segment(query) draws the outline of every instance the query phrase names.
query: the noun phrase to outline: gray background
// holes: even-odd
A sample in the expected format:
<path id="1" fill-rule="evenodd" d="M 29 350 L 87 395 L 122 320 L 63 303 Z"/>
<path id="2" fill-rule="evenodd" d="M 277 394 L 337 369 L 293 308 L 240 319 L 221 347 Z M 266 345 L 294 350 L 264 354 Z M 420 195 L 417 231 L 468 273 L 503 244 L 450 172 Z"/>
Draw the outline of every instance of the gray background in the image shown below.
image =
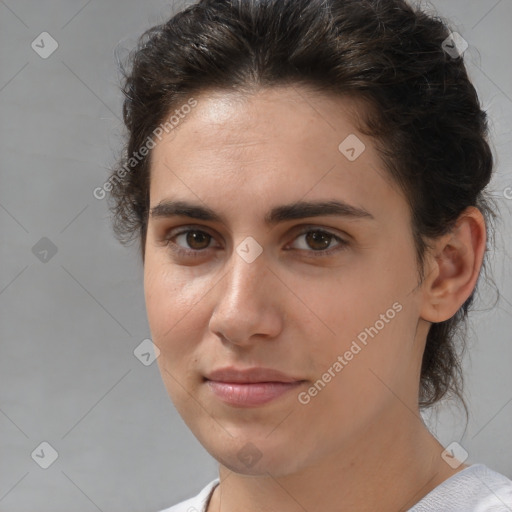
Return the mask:
<path id="1" fill-rule="evenodd" d="M 130 49 L 143 30 L 166 19 L 179 5 L 162 0 L 8 0 L 0 1 L 0 142 L 1 154 L 0 225 L 1 229 L 0 326 L 0 510 L 4 512 L 156 511 L 193 495 L 217 474 L 216 464 L 188 430 L 171 403 L 161 381 L 156 363 L 145 367 L 132 352 L 145 339 L 150 337 L 143 298 L 142 267 L 136 247 L 124 248 L 113 238 L 106 202 L 93 198 L 92 189 L 102 185 L 119 151 L 122 131 L 121 102 L 113 48 Z M 493 308 L 493 287 L 482 287 L 483 306 L 473 314 L 469 335 L 470 359 L 466 359 L 466 388 L 472 418 L 465 433 L 461 411 L 444 407 L 426 418 L 444 445 L 458 440 L 469 453 L 469 462 L 482 462 L 512 478 L 512 373 L 510 369 L 512 350 L 512 282 L 510 271 L 512 200 L 507 200 L 503 191 L 512 186 L 511 166 L 512 70 L 510 64 L 512 0 L 441 0 L 431 3 L 471 45 L 464 56 L 482 101 L 491 118 L 491 131 L 499 168 L 491 187 L 504 216 L 491 267 L 503 298 Z M 31 455 L 43 440 L 55 448 L 59 458 L 47 469 L 42 469 Z M 46 30 L 60 45 L 51 56 L 43 60 L 30 44 Z"/>

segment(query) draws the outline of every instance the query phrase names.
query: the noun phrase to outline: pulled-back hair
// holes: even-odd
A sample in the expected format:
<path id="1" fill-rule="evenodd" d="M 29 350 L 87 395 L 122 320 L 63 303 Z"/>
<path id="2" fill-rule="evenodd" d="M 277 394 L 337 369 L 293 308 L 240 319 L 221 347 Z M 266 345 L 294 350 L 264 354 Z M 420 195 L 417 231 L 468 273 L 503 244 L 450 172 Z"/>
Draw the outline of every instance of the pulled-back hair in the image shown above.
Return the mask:
<path id="1" fill-rule="evenodd" d="M 424 278 L 424 257 L 434 239 L 451 231 L 460 214 L 468 207 L 475 206 L 483 213 L 488 231 L 496 215 L 490 206 L 491 199 L 484 190 L 492 176 L 493 156 L 487 141 L 487 120 L 461 57 L 446 52 L 443 44 L 451 34 L 443 19 L 408 5 L 405 0 L 201 0 L 171 17 L 168 21 L 145 32 L 129 59 L 129 72 L 124 68 L 123 92 L 125 96 L 123 115 L 128 134 L 123 154 L 109 178 L 110 204 L 116 236 L 123 244 L 138 239 L 143 261 L 148 218 L 151 152 L 134 160 L 133 155 L 159 134 L 158 127 L 167 124 L 170 116 L 195 95 L 215 90 L 249 94 L 263 87 L 304 85 L 321 94 L 361 98 L 369 107 L 358 129 L 372 138 L 391 177 L 403 192 L 410 208 L 420 284 Z M 455 395 L 462 400 L 461 350 L 464 346 L 465 320 L 477 287 L 452 319 L 430 325 L 422 362 L 419 403 L 421 407 L 431 406 L 445 396 Z"/>

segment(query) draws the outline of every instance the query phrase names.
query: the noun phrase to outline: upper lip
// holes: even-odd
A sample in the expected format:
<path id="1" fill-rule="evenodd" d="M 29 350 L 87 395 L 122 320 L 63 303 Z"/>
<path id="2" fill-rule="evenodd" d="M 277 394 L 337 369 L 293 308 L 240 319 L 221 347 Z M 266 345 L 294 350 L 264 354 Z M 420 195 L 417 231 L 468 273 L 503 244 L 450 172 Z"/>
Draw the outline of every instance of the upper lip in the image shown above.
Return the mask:
<path id="1" fill-rule="evenodd" d="M 240 369 L 233 367 L 225 367 L 213 371 L 205 376 L 209 380 L 218 381 L 222 382 L 245 383 L 272 382 L 283 382 L 288 383 L 302 381 L 298 378 L 295 378 L 277 370 L 260 367 L 256 367 L 245 369 Z"/>

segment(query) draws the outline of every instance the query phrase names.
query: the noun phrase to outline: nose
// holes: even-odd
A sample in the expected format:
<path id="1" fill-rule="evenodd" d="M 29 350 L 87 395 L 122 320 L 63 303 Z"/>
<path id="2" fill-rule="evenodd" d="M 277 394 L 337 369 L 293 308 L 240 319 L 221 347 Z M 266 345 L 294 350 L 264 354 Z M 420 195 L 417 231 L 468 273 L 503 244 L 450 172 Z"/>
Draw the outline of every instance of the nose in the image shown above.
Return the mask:
<path id="1" fill-rule="evenodd" d="M 285 303 L 285 299 L 280 292 L 282 285 L 274 274 L 268 267 L 268 263 L 264 251 L 253 262 L 248 262 L 235 251 L 231 255 L 227 272 L 214 289 L 214 306 L 209 324 L 211 332 L 233 344 L 244 346 L 254 344 L 256 340 L 275 338 L 282 329 Z"/>

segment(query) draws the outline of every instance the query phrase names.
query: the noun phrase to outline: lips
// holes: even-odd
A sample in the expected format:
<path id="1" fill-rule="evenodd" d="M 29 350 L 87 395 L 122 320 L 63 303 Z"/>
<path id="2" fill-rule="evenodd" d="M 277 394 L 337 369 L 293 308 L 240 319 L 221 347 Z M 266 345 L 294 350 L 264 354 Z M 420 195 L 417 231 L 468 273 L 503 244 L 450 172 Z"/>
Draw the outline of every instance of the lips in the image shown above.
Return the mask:
<path id="1" fill-rule="evenodd" d="M 225 367 L 213 371 L 206 376 L 206 379 L 212 381 L 239 383 L 250 383 L 273 382 L 290 383 L 302 381 L 302 379 L 291 376 L 277 370 L 261 367 L 257 367 L 246 369 L 239 369 L 232 367 Z"/>
<path id="2" fill-rule="evenodd" d="M 230 405 L 241 407 L 256 407 L 269 402 L 300 386 L 305 381 L 286 374 L 277 370 L 265 368 L 238 369 L 231 367 L 214 370 L 204 379 L 213 395 Z"/>

